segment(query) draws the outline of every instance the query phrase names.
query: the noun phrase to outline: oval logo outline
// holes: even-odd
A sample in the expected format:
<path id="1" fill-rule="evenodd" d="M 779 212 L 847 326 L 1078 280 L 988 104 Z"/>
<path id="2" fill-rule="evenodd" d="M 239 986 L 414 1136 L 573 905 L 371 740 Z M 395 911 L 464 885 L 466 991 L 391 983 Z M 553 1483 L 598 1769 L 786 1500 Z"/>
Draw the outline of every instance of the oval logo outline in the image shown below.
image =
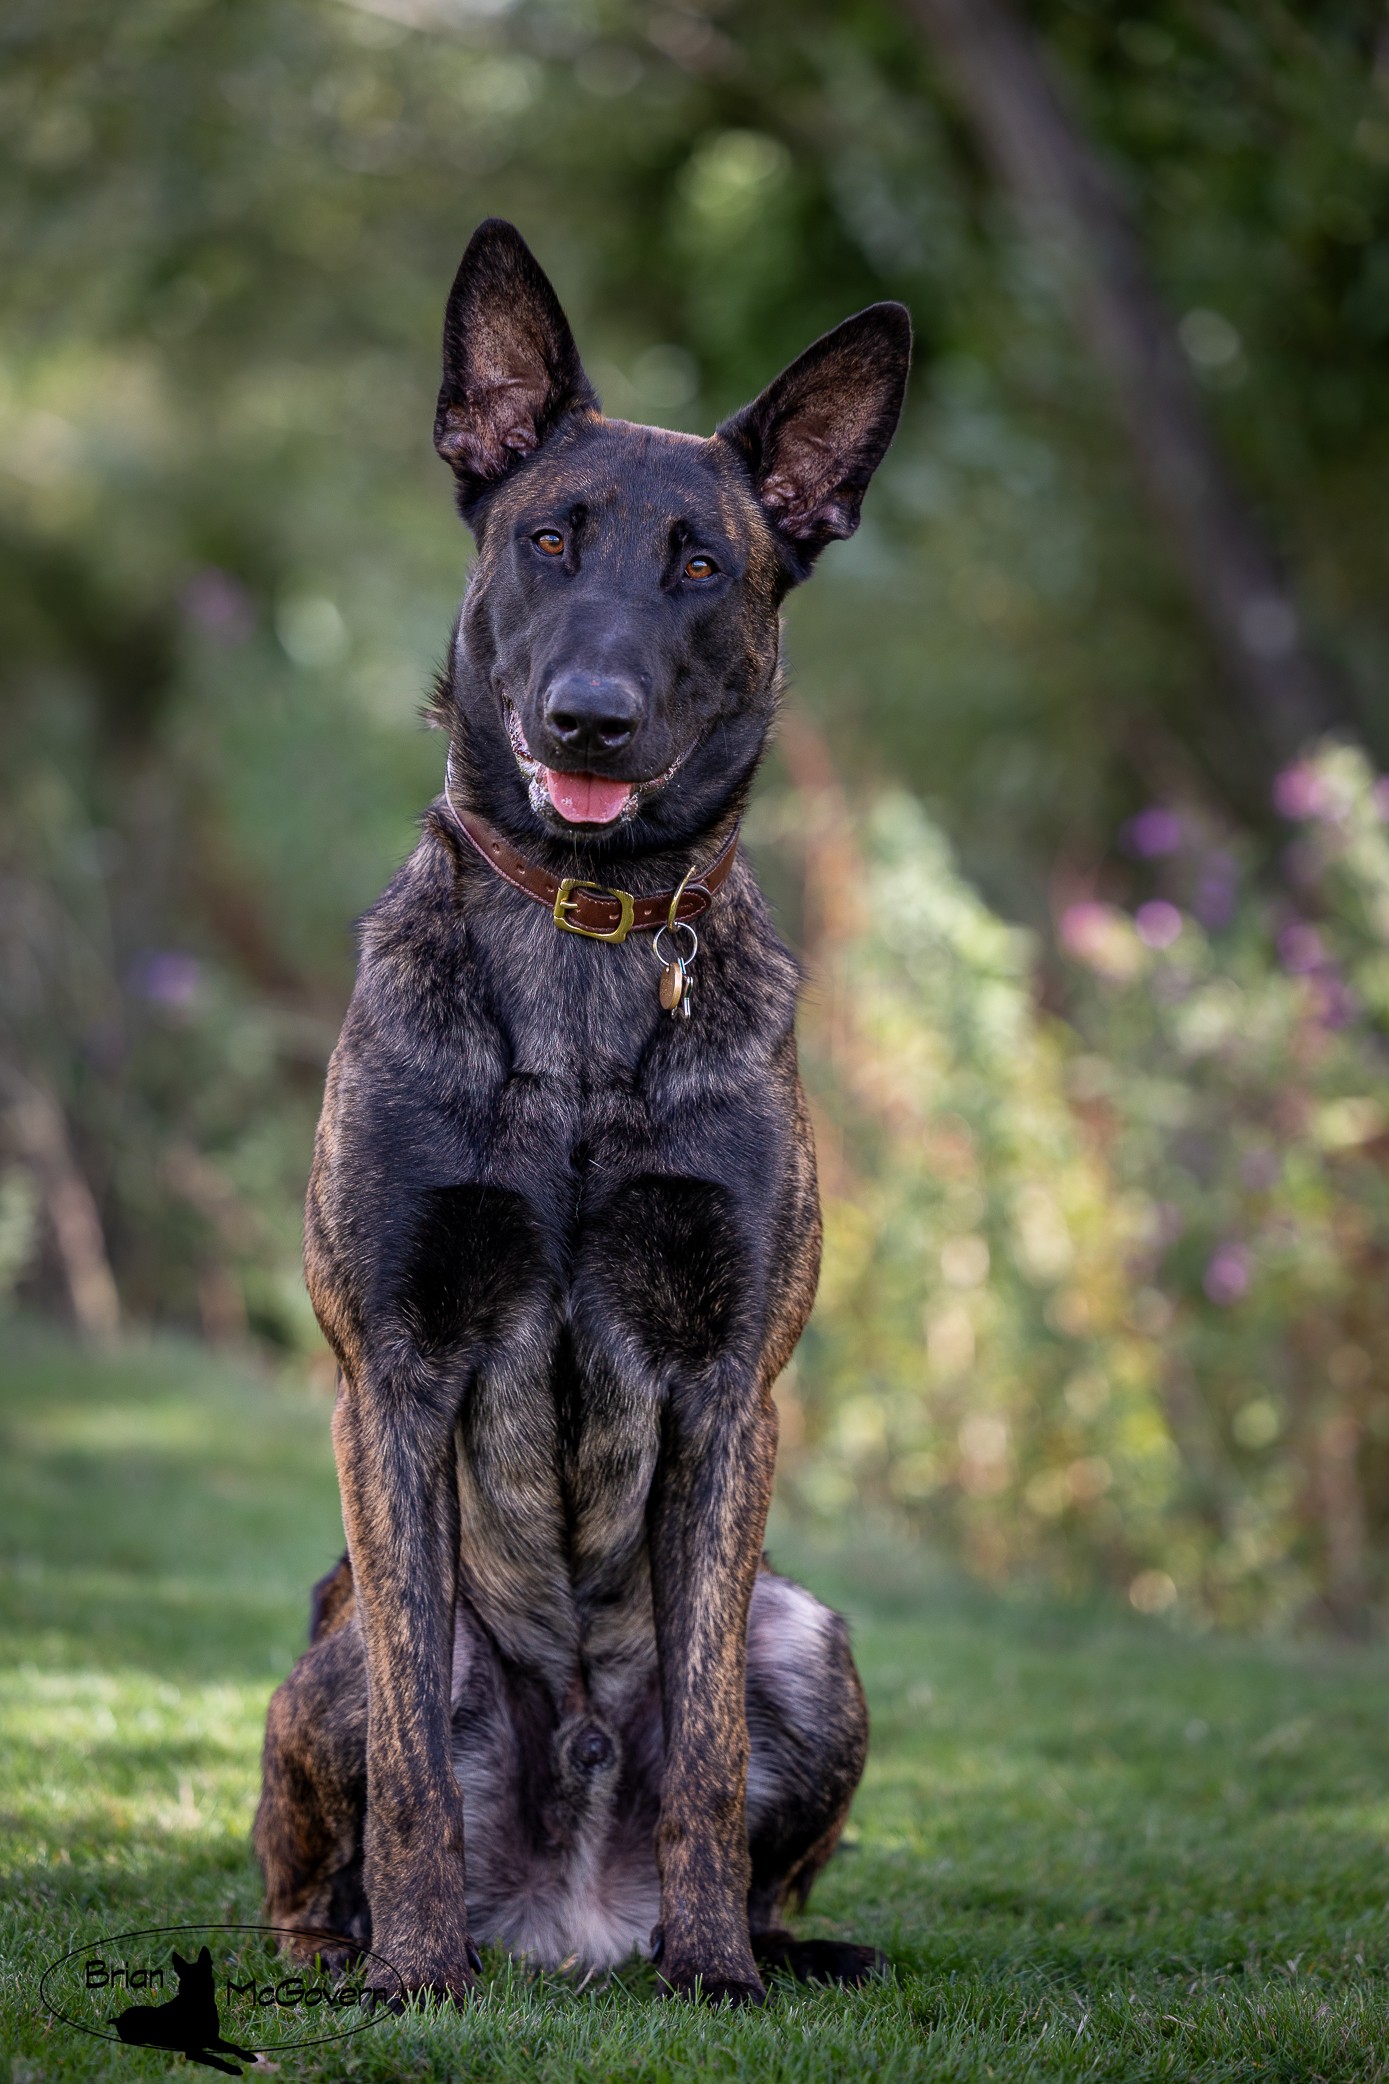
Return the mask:
<path id="1" fill-rule="evenodd" d="M 65 2025 L 94 2037 L 134 2047 L 155 2045 L 125 2042 L 118 2033 L 77 2020 L 59 2009 L 48 1993 L 48 1980 L 67 1964 L 92 1953 L 98 1948 L 136 1939 L 170 1938 L 189 1933 L 202 1935 L 233 1932 L 299 1939 L 314 1936 L 301 1929 L 260 1924 L 247 1921 L 190 1923 L 105 1934 L 64 1954 L 45 1968 L 39 1984 L 39 1996 L 46 2010 Z M 294 2048 L 314 2046 L 349 2037 L 366 2030 L 393 2014 L 393 2006 L 406 2000 L 405 1980 L 387 1958 L 360 1943 L 326 1931 L 321 1934 L 326 1946 L 349 1947 L 358 1963 L 374 1962 L 385 1968 L 397 1987 L 392 1996 L 372 2005 L 367 2017 L 336 2032 L 268 2043 L 246 2050 L 252 2054 L 273 2054 Z"/>

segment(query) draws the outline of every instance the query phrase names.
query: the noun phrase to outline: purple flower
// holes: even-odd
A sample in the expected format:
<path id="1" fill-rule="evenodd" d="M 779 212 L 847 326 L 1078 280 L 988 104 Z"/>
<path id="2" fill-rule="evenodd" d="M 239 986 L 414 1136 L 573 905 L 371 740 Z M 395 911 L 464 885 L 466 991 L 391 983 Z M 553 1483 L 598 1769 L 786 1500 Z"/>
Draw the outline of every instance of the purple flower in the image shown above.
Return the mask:
<path id="1" fill-rule="evenodd" d="M 1273 790 L 1273 801 L 1280 815 L 1291 820 L 1302 821 L 1318 817 L 1328 809 L 1329 799 L 1325 783 L 1309 762 L 1299 762 L 1283 770 L 1276 778 Z"/>
<path id="2" fill-rule="evenodd" d="M 131 986 L 137 994 L 152 1002 L 171 1007 L 185 1008 L 197 997 L 202 981 L 201 965 L 193 955 L 175 950 L 149 951 L 137 959 L 133 967 Z"/>
<path id="3" fill-rule="evenodd" d="M 1381 776 L 1375 782 L 1372 792 L 1372 799 L 1376 813 L 1382 821 L 1389 822 L 1389 776 Z"/>
<path id="4" fill-rule="evenodd" d="M 1277 939 L 1277 949 L 1280 962 L 1285 969 L 1294 975 L 1306 975 L 1323 968 L 1327 958 L 1321 935 L 1315 927 L 1303 921 L 1293 920 L 1280 930 Z"/>
<path id="5" fill-rule="evenodd" d="M 254 631 L 256 620 L 254 604 L 245 587 L 232 575 L 217 567 L 207 567 L 193 576 L 185 585 L 180 596 L 180 605 L 185 618 L 225 645 L 234 646 L 245 642 Z"/>
<path id="6" fill-rule="evenodd" d="M 1167 807 L 1153 804 L 1136 815 L 1123 827 L 1121 838 L 1130 852 L 1142 859 L 1156 858 L 1174 853 L 1180 847 L 1182 836 L 1182 823 L 1178 814 Z"/>
<path id="7" fill-rule="evenodd" d="M 1230 924 L 1235 912 L 1238 888 L 1238 869 L 1233 857 L 1223 852 L 1214 852 L 1203 863 L 1200 879 L 1192 908 L 1199 922 L 1209 930 L 1217 931 Z"/>
<path id="8" fill-rule="evenodd" d="M 1183 928 L 1183 917 L 1177 907 L 1166 900 L 1157 899 L 1141 904 L 1135 916 L 1135 927 L 1139 937 L 1147 947 L 1160 950 L 1170 947 L 1179 937 Z"/>
<path id="9" fill-rule="evenodd" d="M 1243 1246 L 1235 1242 L 1226 1242 L 1219 1246 L 1208 1261 L 1203 1278 L 1204 1291 L 1211 1301 L 1221 1307 L 1229 1307 L 1241 1300 L 1249 1286 L 1251 1269 L 1248 1254 Z"/>

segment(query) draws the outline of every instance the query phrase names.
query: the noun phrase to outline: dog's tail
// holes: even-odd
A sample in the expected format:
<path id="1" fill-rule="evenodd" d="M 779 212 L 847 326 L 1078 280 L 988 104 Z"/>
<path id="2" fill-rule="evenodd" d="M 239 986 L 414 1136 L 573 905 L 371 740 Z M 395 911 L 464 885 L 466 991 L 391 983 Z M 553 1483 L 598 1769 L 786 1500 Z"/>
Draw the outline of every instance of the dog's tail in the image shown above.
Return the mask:
<path id="1" fill-rule="evenodd" d="M 337 1564 L 313 1586 L 310 1599 L 309 1641 L 312 1645 L 344 1624 L 354 1610 L 355 1596 L 350 1557 L 345 1551 Z"/>

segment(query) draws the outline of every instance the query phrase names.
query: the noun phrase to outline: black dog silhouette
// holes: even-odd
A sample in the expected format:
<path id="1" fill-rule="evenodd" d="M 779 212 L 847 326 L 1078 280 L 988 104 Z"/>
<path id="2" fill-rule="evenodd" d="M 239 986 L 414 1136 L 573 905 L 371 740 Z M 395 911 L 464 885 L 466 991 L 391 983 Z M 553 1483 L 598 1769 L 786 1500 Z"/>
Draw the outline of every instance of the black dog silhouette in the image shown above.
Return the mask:
<path id="1" fill-rule="evenodd" d="M 256 2054 L 221 2038 L 210 1950 L 204 1944 L 196 1962 L 187 1962 L 175 1949 L 172 1958 L 179 1984 L 178 1996 L 159 2006 L 132 2005 L 112 2020 L 122 2042 L 181 2052 L 187 2060 L 238 2077 L 243 2073 L 234 2063 L 222 2060 L 215 2050 L 253 2063 Z"/>

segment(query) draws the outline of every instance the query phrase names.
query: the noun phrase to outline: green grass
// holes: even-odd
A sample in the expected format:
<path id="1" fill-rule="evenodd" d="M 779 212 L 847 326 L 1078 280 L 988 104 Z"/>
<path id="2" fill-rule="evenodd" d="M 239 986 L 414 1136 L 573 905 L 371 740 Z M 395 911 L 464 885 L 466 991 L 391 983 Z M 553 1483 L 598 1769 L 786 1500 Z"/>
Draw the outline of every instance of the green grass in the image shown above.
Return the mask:
<path id="1" fill-rule="evenodd" d="M 857 1994 L 778 1988 L 760 2015 L 700 2012 L 657 2001 L 649 1969 L 584 1992 L 492 1960 L 479 2002 L 463 2014 L 418 2013 L 280 2062 L 285 2078 L 649 2079 L 712 2078 L 1376 2078 L 1389 2076 L 1389 1673 L 1383 1653 L 1186 1637 L 1164 1623 L 985 1597 L 885 1551 L 805 1554 L 785 1535 L 776 1553 L 850 1613 L 874 1715 L 874 1747 L 846 1850 L 822 1879 L 806 1929 L 876 1940 L 896 1963 L 892 1982 Z M 168 2059 L 81 2036 L 50 2021 L 37 2002 L 42 1965 L 98 1934 L 181 1921 L 255 1919 L 260 1893 L 248 1841 L 265 1698 L 303 1640 L 306 1586 L 336 1552 L 339 1526 L 323 1395 L 260 1380 L 191 1348 L 159 1344 L 98 1361 L 34 1331 L 6 1327 L 0 1478 L 0 1625 L 4 1640 L 0 2040 L 15 2080 L 167 2076 Z"/>

